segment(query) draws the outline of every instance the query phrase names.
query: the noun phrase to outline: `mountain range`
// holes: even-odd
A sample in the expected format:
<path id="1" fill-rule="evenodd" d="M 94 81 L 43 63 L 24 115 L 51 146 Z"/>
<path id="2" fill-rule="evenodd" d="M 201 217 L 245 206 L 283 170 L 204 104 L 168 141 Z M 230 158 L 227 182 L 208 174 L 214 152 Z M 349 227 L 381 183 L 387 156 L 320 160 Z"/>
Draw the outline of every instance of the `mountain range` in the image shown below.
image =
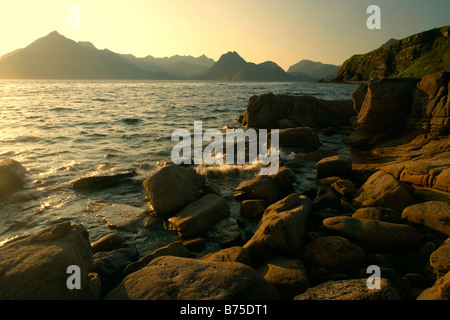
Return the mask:
<path id="1" fill-rule="evenodd" d="M 386 78 L 414 78 L 418 79 L 430 74 L 443 71 L 450 71 L 450 25 L 411 35 L 399 40 L 391 39 L 379 48 L 365 54 L 355 55 L 345 61 L 332 82 L 355 82 L 375 80 Z"/>
<path id="2" fill-rule="evenodd" d="M 233 51 L 223 54 L 217 62 L 203 55 L 199 57 L 185 56 L 178 55 L 164 58 L 156 58 L 149 55 L 143 58 L 138 58 L 130 54 L 117 54 L 107 49 L 99 50 L 90 42 L 76 42 L 61 35 L 56 30 L 46 36 L 36 40 L 25 48 L 18 49 L 0 57 L 0 78 L 7 79 L 146 79 L 165 80 L 178 79 L 260 81 L 314 81 L 325 78 L 335 71 L 325 72 L 324 69 L 337 71 L 338 67 L 310 61 L 302 63 L 302 61 L 291 67 L 287 72 L 274 62 L 269 61 L 258 64 L 245 61 L 238 53 Z"/>

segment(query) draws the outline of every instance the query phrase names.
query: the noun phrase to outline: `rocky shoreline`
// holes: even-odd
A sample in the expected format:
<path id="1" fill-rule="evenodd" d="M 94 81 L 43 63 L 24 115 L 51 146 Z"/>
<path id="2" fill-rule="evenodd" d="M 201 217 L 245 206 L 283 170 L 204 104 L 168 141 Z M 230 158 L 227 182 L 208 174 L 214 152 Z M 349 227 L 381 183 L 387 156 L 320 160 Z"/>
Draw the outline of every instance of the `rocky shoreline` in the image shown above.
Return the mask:
<path id="1" fill-rule="evenodd" d="M 138 214 L 148 229 L 159 223 L 179 236 L 177 241 L 144 255 L 115 231 L 92 243 L 83 225 L 65 221 L 38 232 L 12 240 L 0 247 L 0 299 L 23 299 L 198 300 L 448 300 L 450 296 L 450 150 L 449 135 L 450 73 L 439 73 L 416 80 L 379 80 L 360 85 L 349 101 L 326 101 L 309 97 L 280 96 L 268 94 L 250 98 L 245 113 L 239 120 L 242 125 L 254 128 L 280 128 L 280 148 L 291 148 L 296 155 L 295 160 L 283 160 L 277 174 L 270 176 L 256 176 L 240 183 L 229 197 L 207 183 L 211 177 L 200 173 L 193 168 L 168 164 L 163 166 L 144 181 L 143 188 L 149 202 L 149 210 Z M 23 186 L 26 170 L 12 159 L 0 163 L 0 194 L 4 199 Z M 353 148 L 351 156 L 339 154 L 334 150 L 322 149 L 317 129 L 327 135 L 346 134 L 344 142 Z M 128 174 L 78 181 L 73 188 L 89 189 L 97 184 L 110 186 L 133 175 Z M 314 165 L 318 187 L 304 187 L 297 174 L 307 165 Z M 378 289 L 368 288 L 369 266 L 377 266 L 381 272 Z M 74 265 L 79 267 L 80 289 L 68 289 L 68 282 L 72 277 L 67 268 Z M 217 243 L 221 249 L 214 252 L 205 251 L 208 242 Z M 231 214 L 230 201 L 239 206 L 239 215 Z"/>

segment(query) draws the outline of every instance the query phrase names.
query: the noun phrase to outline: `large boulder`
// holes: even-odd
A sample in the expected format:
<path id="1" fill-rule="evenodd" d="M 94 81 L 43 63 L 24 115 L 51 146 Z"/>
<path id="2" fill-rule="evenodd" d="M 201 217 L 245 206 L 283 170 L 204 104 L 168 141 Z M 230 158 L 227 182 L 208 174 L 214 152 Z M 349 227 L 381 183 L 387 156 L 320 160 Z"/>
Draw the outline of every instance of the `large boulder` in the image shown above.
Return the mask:
<path id="1" fill-rule="evenodd" d="M 108 188 L 115 187 L 123 183 L 132 182 L 131 178 L 137 174 L 134 170 L 130 172 L 108 175 L 88 176 L 79 178 L 73 182 L 72 186 L 74 190 L 82 192 L 100 190 Z"/>
<path id="2" fill-rule="evenodd" d="M 202 189 L 206 181 L 204 177 L 196 173 L 194 169 L 173 165 L 169 165 L 161 168 L 145 180 L 143 184 L 150 204 L 157 213 L 161 215 L 170 215 L 176 212 L 188 204 L 200 198 Z"/>
<path id="3" fill-rule="evenodd" d="M 309 215 L 312 209 L 312 204 L 310 199 L 305 196 L 299 196 L 301 201 L 286 211 L 277 212 L 265 215 L 261 220 L 260 224 L 254 235 L 243 247 L 249 250 L 252 257 L 252 261 L 260 260 L 274 254 L 280 254 L 290 258 L 298 257 L 301 249 L 305 241 L 306 233 L 306 227 Z"/>
<path id="4" fill-rule="evenodd" d="M 317 135 L 314 130 L 308 127 L 296 127 L 298 128 L 279 129 L 279 147 L 291 147 L 300 148 L 306 152 L 310 152 L 316 150 L 320 148 L 321 144 Z M 268 137 L 270 137 L 272 133 L 268 133 Z"/>
<path id="5" fill-rule="evenodd" d="M 358 207 L 381 207 L 393 209 L 401 212 L 405 208 L 415 203 L 411 195 L 405 187 L 396 179 L 391 175 L 383 171 L 377 171 L 368 179 L 360 189 L 358 194 L 353 201 L 354 205 Z"/>
<path id="6" fill-rule="evenodd" d="M 430 201 L 410 206 L 404 209 L 402 214 L 402 218 L 414 223 L 423 225 L 430 228 L 443 233 L 444 234 L 450 237 L 450 206 L 447 202 L 437 201 Z"/>
<path id="7" fill-rule="evenodd" d="M 93 267 L 93 258 L 88 233 L 82 225 L 75 224 L 68 221 L 59 223 L 53 226 L 13 241 L 0 247 L 0 300 L 64 300 L 87 299 L 98 299 L 100 292 L 100 279 L 95 274 L 91 274 Z M 78 273 L 73 273 L 69 266 L 78 266 L 79 270 L 80 289 L 70 289 L 67 284 L 72 273 L 76 278 Z"/>
<path id="8" fill-rule="evenodd" d="M 26 175 L 27 171 L 20 163 L 16 161 L 11 159 L 7 159 L 0 162 L 0 201 L 3 201 L 7 199 L 15 192 L 19 190 L 24 186 L 26 179 Z"/>
<path id="9" fill-rule="evenodd" d="M 195 237 L 205 232 L 219 221 L 229 217 L 230 213 L 230 208 L 226 200 L 222 197 L 215 194 L 208 194 L 189 204 L 176 214 L 168 219 L 171 228 L 177 231 L 179 235 L 185 238 Z"/>
<path id="10" fill-rule="evenodd" d="M 416 229 L 409 225 L 397 224 L 368 219 L 361 219 L 343 216 L 331 217 L 323 220 L 323 227 L 327 230 L 338 234 L 353 241 L 364 249 L 370 252 L 397 252 L 414 251 L 419 247 L 420 241 L 420 235 Z"/>
<path id="11" fill-rule="evenodd" d="M 391 136 L 399 133 L 403 129 L 403 125 L 411 110 L 413 94 L 417 81 L 408 79 L 384 79 L 380 80 L 372 81 L 369 84 L 365 85 L 366 89 L 359 89 L 356 100 L 354 98 L 354 109 L 359 111 L 355 125 L 355 130 L 350 136 L 344 139 L 344 142 L 353 146 L 368 146 L 373 145 Z M 364 99 L 360 98 L 365 91 Z"/>
<path id="12" fill-rule="evenodd" d="M 195 259 L 167 256 L 157 258 L 145 267 L 127 276 L 106 298 L 110 300 L 271 300 L 280 298 L 277 290 L 252 268 L 241 263 L 235 262 L 215 262 Z"/>
<path id="13" fill-rule="evenodd" d="M 251 97 L 248 102 L 245 113 L 241 121 L 242 125 L 254 128 L 263 128 L 268 129 L 279 128 L 281 119 L 281 123 L 289 122 L 289 126 L 315 126 L 324 128 L 330 126 L 334 126 L 347 125 L 351 117 L 355 115 L 352 102 L 351 100 L 324 100 L 309 96 L 299 96 L 277 95 L 270 93 Z"/>
<path id="14" fill-rule="evenodd" d="M 256 200 L 264 200 L 266 204 L 271 204 L 279 200 L 281 196 L 281 190 L 273 179 L 268 176 L 259 175 L 251 180 L 242 182 L 237 186 L 235 190 L 243 200 L 247 200 L 251 199 Z"/>

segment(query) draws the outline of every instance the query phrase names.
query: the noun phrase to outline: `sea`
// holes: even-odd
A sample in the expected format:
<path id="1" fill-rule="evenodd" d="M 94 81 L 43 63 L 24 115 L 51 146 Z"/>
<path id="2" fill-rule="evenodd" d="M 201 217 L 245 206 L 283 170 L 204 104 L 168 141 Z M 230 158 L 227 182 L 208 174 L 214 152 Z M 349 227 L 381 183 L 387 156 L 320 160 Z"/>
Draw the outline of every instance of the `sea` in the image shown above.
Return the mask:
<path id="1" fill-rule="evenodd" d="M 110 232 L 117 232 L 127 240 L 135 244 L 141 254 L 152 251 L 177 239 L 173 232 L 146 222 L 142 228 L 133 219 L 149 208 L 142 182 L 163 164 L 171 160 L 171 150 L 178 143 L 171 140 L 172 132 L 177 129 L 186 129 L 193 133 L 194 121 L 202 121 L 203 129 L 240 128 L 236 118 L 244 114 L 248 100 L 253 96 L 266 93 L 313 96 L 322 99 L 349 99 L 357 85 L 307 82 L 160 81 L 22 80 L 0 80 L 0 160 L 11 159 L 18 161 L 27 169 L 27 181 L 23 190 L 17 192 L 7 201 L 0 203 L 0 245 L 18 237 L 46 228 L 58 222 L 70 220 L 74 223 L 82 223 L 88 231 L 91 243 Z M 222 174 L 208 175 L 208 184 L 229 200 L 232 216 L 239 216 L 239 203 L 232 199 L 233 190 L 239 182 L 250 179 L 255 175 L 255 170 L 245 166 L 235 167 L 228 174 L 225 168 Z M 137 174 L 129 181 L 115 187 L 85 192 L 75 191 L 72 186 L 77 179 L 88 176 L 120 174 L 131 171 Z M 298 180 L 295 185 L 298 190 L 317 184 L 313 166 L 306 164 L 304 169 L 297 170 Z M 342 135 L 327 136 L 318 132 L 323 148 L 335 150 L 341 154 L 350 152 L 341 142 Z M 294 150 L 282 150 L 281 159 L 292 159 L 299 156 Z"/>

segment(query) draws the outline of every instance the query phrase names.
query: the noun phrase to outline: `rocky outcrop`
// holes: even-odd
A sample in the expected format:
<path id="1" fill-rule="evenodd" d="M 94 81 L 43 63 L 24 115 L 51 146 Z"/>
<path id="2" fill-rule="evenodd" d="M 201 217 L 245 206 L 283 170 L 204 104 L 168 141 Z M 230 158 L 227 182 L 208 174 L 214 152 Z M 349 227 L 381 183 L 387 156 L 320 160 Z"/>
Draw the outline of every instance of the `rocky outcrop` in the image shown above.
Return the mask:
<path id="1" fill-rule="evenodd" d="M 334 81 L 339 82 L 352 82 L 376 80 L 384 78 L 420 78 L 429 74 L 450 69 L 449 58 L 449 49 L 450 45 L 449 36 L 450 25 L 442 27 L 419 33 L 385 45 L 366 54 L 356 55 L 345 61 L 335 77 Z"/>
<path id="2" fill-rule="evenodd" d="M 91 273 L 93 269 L 93 258 L 88 234 L 85 228 L 81 225 L 62 222 L 48 228 L 18 239 L 0 247 L 0 300 L 27 300 L 31 299 L 48 300 L 98 299 L 100 292 L 100 283 L 98 275 Z M 67 272 L 70 266 L 79 266 L 80 289 L 70 289 L 67 283 L 73 271 Z"/>
<path id="3" fill-rule="evenodd" d="M 206 181 L 204 177 L 196 173 L 194 169 L 173 165 L 169 165 L 161 168 L 144 181 L 144 185 L 149 203 L 158 214 L 165 216 L 173 214 L 188 204 L 200 198 L 202 189 Z"/>
<path id="4" fill-rule="evenodd" d="M 215 262 L 195 259 L 166 256 L 155 259 L 144 268 L 127 276 L 106 298 L 110 300 L 246 300 L 250 299 L 263 300 L 271 300 L 280 298 L 279 294 L 275 288 L 253 269 L 241 263 L 233 262 Z"/>
<path id="5" fill-rule="evenodd" d="M 0 201 L 3 201 L 7 199 L 15 192 L 19 190 L 24 186 L 26 177 L 27 170 L 18 162 L 12 159 L 8 159 L 0 162 Z"/>
<path id="6" fill-rule="evenodd" d="M 348 125 L 351 117 L 355 115 L 351 100 L 323 100 L 308 96 L 298 96 L 276 95 L 270 93 L 252 97 L 249 99 L 241 124 L 247 127 L 265 129 L 273 129 L 280 128 L 280 121 L 286 122 L 286 118 L 292 127 L 322 127 Z"/>

